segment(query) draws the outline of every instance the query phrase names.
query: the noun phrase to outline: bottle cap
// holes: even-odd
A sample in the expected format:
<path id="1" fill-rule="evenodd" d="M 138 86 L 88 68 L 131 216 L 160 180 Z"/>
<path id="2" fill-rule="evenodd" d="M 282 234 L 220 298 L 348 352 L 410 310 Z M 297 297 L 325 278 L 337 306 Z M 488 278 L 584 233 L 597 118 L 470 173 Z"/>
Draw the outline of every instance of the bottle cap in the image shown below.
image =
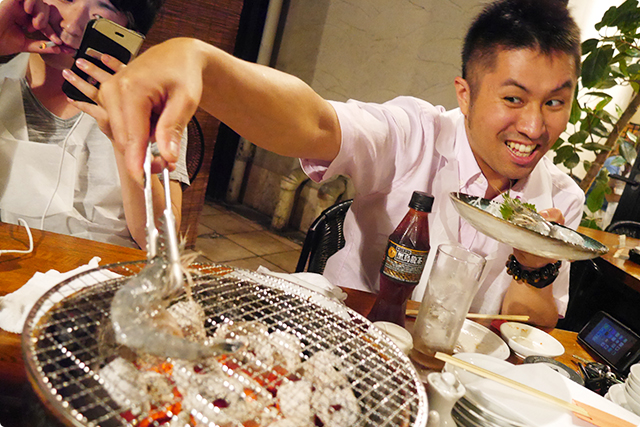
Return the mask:
<path id="1" fill-rule="evenodd" d="M 431 212 L 432 207 L 434 199 L 434 197 L 430 195 L 425 192 L 418 191 L 414 191 L 412 195 L 409 207 L 416 210 L 424 212 Z"/>

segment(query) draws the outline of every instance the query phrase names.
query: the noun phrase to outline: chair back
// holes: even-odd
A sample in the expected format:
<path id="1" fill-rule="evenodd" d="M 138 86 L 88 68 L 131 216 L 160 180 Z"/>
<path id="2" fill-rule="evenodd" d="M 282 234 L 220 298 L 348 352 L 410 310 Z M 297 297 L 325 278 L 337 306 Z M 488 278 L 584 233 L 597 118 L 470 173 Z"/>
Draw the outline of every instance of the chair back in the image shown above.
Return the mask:
<path id="1" fill-rule="evenodd" d="M 633 238 L 640 238 L 640 222 L 632 221 L 618 221 L 612 223 L 606 227 L 605 231 L 616 234 L 623 235 L 623 234 Z"/>
<path id="2" fill-rule="evenodd" d="M 186 167 L 190 182 L 192 185 L 196 177 L 202 166 L 204 157 L 205 147 L 203 133 L 200 125 L 195 116 L 194 115 L 187 125 L 187 142 Z M 187 187 L 183 184 L 183 190 Z"/>
<path id="3" fill-rule="evenodd" d="M 311 225 L 307 233 L 296 269 L 296 273 L 305 271 L 305 267 L 307 272 L 323 273 L 328 258 L 336 252 L 345 246 L 345 242 L 343 228 L 344 219 L 349 208 L 354 200 L 350 199 L 338 203 L 328 208 L 320 214 Z"/>

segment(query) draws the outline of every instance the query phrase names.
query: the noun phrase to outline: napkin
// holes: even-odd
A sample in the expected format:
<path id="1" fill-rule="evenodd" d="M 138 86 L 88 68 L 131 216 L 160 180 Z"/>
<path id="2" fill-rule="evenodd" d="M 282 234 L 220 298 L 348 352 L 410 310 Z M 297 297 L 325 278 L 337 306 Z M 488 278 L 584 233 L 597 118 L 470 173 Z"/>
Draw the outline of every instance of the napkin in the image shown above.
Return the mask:
<path id="1" fill-rule="evenodd" d="M 314 291 L 338 302 L 342 303 L 347 298 L 347 294 L 338 287 L 329 282 L 322 274 L 306 272 L 294 273 L 279 273 L 270 271 L 269 269 L 263 266 L 259 266 L 257 272 L 274 276 L 294 283 L 307 289 Z"/>
<path id="2" fill-rule="evenodd" d="M 343 301 L 347 298 L 347 294 L 341 289 L 330 282 L 323 276 L 317 273 L 302 272 L 298 273 L 281 273 L 273 272 L 261 265 L 257 270 L 258 273 L 267 274 L 282 279 L 311 291 L 313 291 L 309 300 L 341 317 L 346 320 L 352 319 L 349 313 Z"/>
<path id="3" fill-rule="evenodd" d="M 86 264 L 68 272 L 62 273 L 52 269 L 45 273 L 37 272 L 34 275 L 27 283 L 17 290 L 0 298 L 0 328 L 13 333 L 22 333 L 25 321 L 29 313 L 37 300 L 49 290 L 59 283 L 78 274 L 98 267 L 100 257 L 94 257 Z M 98 275 L 90 275 L 84 276 L 82 281 L 72 288 L 72 292 L 106 279 L 118 277 L 120 276 L 107 270 Z"/>

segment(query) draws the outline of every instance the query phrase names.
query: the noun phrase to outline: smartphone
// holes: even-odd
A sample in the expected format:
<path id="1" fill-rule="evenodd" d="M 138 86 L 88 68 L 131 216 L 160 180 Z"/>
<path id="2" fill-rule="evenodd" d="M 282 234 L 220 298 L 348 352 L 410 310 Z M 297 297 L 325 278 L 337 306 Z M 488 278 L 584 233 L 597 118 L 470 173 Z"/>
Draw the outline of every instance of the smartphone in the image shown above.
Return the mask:
<path id="1" fill-rule="evenodd" d="M 137 54 L 144 40 L 143 35 L 104 18 L 98 18 L 90 21 L 85 29 L 80 46 L 75 55 L 75 59 L 83 58 L 112 74 L 115 73 L 100 61 L 100 55 L 104 53 L 112 56 L 126 64 Z M 70 99 L 96 104 L 70 83 L 65 81 L 62 87 L 63 91 Z M 99 83 L 94 81 L 76 66 L 75 61 L 71 69 L 80 77 L 99 88 Z"/>
<path id="2" fill-rule="evenodd" d="M 632 330 L 605 312 L 600 311 L 585 325 L 578 335 L 578 341 L 600 357 L 616 371 L 621 374 L 626 374 L 632 364 L 636 363 L 640 358 L 640 337 Z"/>

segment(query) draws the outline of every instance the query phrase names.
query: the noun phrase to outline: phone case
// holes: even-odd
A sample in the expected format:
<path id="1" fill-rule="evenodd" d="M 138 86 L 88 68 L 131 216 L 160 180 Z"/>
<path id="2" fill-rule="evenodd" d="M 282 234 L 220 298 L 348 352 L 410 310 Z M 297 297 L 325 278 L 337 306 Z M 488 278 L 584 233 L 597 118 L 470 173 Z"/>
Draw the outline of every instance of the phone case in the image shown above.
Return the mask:
<path id="1" fill-rule="evenodd" d="M 136 55 L 144 39 L 143 35 L 123 27 L 113 22 L 103 18 L 100 18 L 89 22 L 85 30 L 81 44 L 74 59 L 83 58 L 112 74 L 114 72 L 103 64 L 99 58 L 102 53 L 110 55 L 122 62 L 126 64 Z M 62 89 L 67 96 L 72 99 L 90 103 L 95 103 L 74 86 L 68 82 L 64 82 Z M 71 70 L 84 80 L 90 81 L 89 76 L 78 68 L 74 63 Z M 95 87 L 99 87 L 99 82 L 91 82 Z"/>

